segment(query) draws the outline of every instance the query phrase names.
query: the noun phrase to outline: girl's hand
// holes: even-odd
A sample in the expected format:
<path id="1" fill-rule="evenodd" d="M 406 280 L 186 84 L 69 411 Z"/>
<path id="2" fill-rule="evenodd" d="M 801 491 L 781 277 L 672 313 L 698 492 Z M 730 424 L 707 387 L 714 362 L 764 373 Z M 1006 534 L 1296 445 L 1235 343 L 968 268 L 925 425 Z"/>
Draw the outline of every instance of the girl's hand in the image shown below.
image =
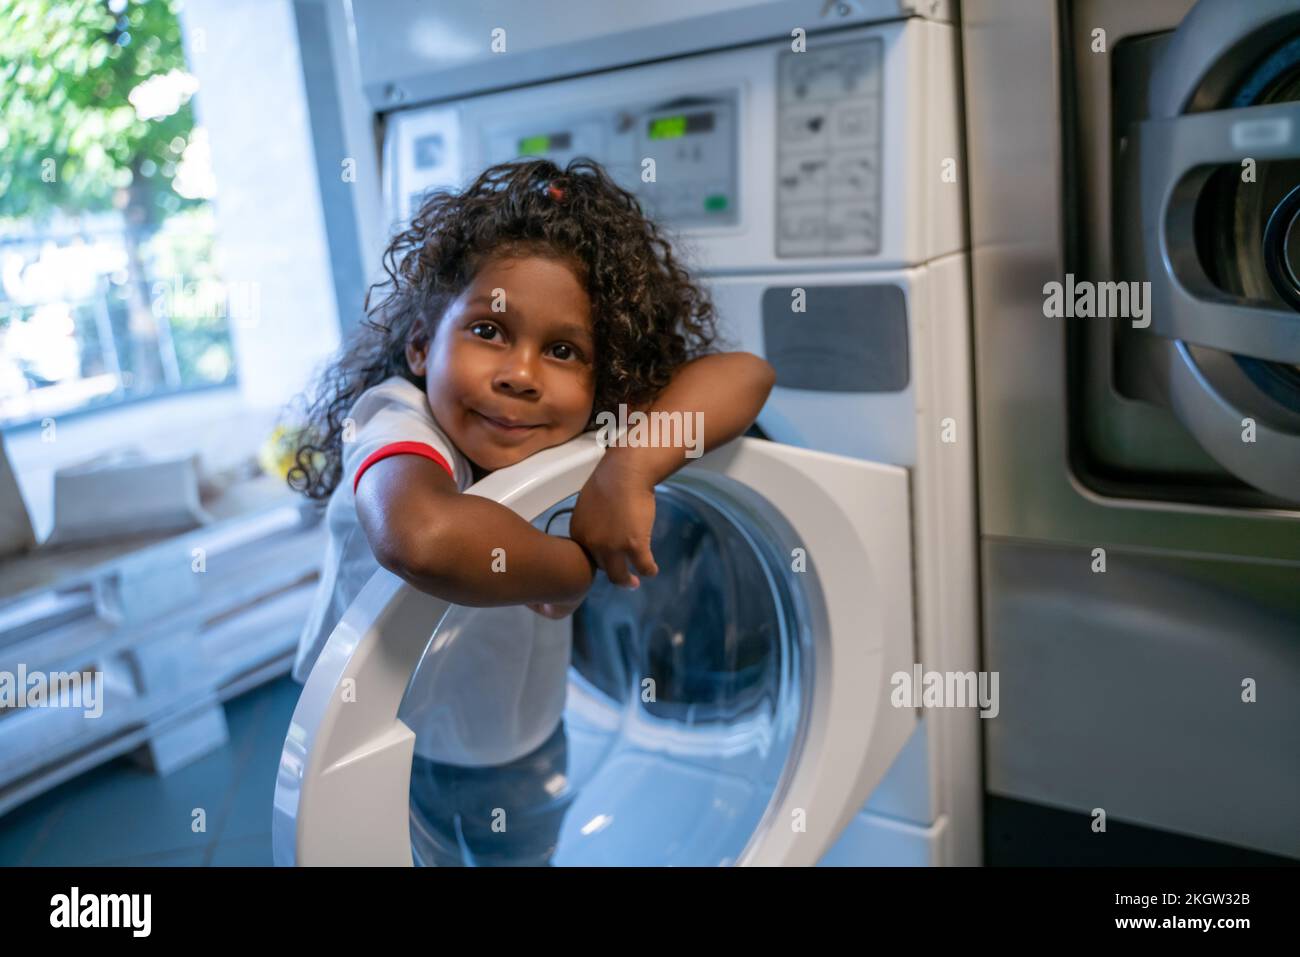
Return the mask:
<path id="1" fill-rule="evenodd" d="M 538 614 L 553 620 L 561 619 L 571 615 L 581 604 L 582 600 L 569 603 L 527 603 L 527 607 Z"/>
<path id="2" fill-rule="evenodd" d="M 625 459 L 618 459 L 606 454 L 580 492 L 570 523 L 570 537 L 581 544 L 614 584 L 635 589 L 641 584 L 635 572 L 652 577 L 659 573 L 650 546 L 655 513 L 654 482 L 627 465 Z"/>

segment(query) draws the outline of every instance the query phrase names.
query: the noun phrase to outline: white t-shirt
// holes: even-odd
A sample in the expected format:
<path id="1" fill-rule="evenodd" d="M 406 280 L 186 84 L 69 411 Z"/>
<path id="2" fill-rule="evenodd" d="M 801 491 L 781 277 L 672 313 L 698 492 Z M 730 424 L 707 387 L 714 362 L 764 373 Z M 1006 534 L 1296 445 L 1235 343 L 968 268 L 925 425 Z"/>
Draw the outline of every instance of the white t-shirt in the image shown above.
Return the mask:
<path id="1" fill-rule="evenodd" d="M 473 483 L 470 463 L 439 428 L 421 388 L 400 376 L 394 376 L 362 393 L 347 415 L 354 421 L 354 441 L 342 443 L 342 478 L 330 498 L 325 515 L 329 535 L 321 577 L 311 611 L 300 636 L 292 677 L 303 684 L 335 627 L 359 592 L 380 567 L 358 520 L 355 502 L 355 485 L 366 468 L 391 454 L 420 454 L 442 465 L 453 478 L 462 492 Z"/>
<path id="2" fill-rule="evenodd" d="M 425 759 L 467 766 L 500 765 L 530 753 L 549 738 L 562 718 L 571 648 L 571 622 L 550 620 L 521 605 L 473 608 L 454 606 L 441 624 L 439 651 L 420 662 L 398 716 L 416 733 L 415 752 Z M 303 684 L 342 616 L 370 578 L 381 569 L 358 522 L 354 493 L 359 477 L 373 463 L 390 454 L 421 454 L 443 464 L 462 493 L 474 482 L 470 463 L 438 427 L 421 389 L 398 375 L 362 393 L 348 414 L 355 422 L 354 442 L 344 443 L 342 477 L 326 508 L 328 539 L 322 575 L 310 614 L 300 637 L 292 677 Z"/>

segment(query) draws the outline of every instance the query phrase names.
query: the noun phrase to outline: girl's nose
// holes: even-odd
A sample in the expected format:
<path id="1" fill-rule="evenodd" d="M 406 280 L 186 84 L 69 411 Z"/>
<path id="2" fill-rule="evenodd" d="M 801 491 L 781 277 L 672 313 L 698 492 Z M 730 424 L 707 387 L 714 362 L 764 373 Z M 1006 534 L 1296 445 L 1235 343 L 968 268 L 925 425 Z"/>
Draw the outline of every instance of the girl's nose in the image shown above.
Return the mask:
<path id="1" fill-rule="evenodd" d="M 512 350 L 497 371 L 494 381 L 494 387 L 522 394 L 532 394 L 538 391 L 537 376 L 532 355 L 526 350 Z"/>

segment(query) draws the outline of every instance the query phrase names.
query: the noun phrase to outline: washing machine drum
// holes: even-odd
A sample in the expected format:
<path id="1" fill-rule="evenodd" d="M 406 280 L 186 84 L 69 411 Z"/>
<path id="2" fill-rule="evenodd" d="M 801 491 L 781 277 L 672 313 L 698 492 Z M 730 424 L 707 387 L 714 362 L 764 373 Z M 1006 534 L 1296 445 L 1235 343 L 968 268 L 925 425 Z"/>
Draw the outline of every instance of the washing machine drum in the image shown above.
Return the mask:
<path id="1" fill-rule="evenodd" d="M 658 488 L 652 548 L 661 572 L 634 591 L 616 588 L 601 574 L 578 612 L 558 622 L 521 607 L 473 608 L 449 605 L 380 570 L 338 624 L 307 681 L 285 743 L 276 789 L 273 840 L 277 864 L 677 865 L 814 863 L 864 801 L 913 729 L 914 711 L 890 706 L 890 675 L 912 668 L 912 618 L 907 477 L 902 469 L 745 438 L 703 457 Z M 603 450 L 589 434 L 487 477 L 467 493 L 493 497 L 552 534 L 567 534 L 567 515 Z"/>
<path id="2" fill-rule="evenodd" d="M 1142 238 L 1151 294 L 1151 331 L 1163 337 L 1165 388 L 1172 409 L 1203 447 L 1240 479 L 1287 501 L 1300 501 L 1300 4 L 1295 0 L 1264 0 L 1248 4 L 1212 1 L 1198 4 L 1175 32 L 1154 71 L 1149 90 L 1150 119 L 1138 127 Z"/>

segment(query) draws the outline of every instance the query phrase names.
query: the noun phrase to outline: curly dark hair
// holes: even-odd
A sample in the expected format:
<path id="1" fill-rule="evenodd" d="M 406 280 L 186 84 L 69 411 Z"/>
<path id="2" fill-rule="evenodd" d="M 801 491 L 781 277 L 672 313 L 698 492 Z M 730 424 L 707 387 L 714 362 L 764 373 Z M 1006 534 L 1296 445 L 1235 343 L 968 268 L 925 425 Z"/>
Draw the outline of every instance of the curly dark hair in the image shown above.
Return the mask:
<path id="1" fill-rule="evenodd" d="M 428 195 L 406 229 L 393 236 L 382 260 L 388 279 L 369 287 L 361 329 L 322 374 L 294 449 L 294 463 L 286 477 L 291 488 L 317 500 L 328 498 L 341 479 L 343 422 L 358 397 L 367 389 L 397 374 L 425 390 L 425 376 L 413 374 L 406 363 L 405 345 L 431 339 L 446 308 L 466 289 L 488 258 L 505 255 L 540 255 L 568 263 L 591 300 L 596 355 L 595 394 L 590 429 L 600 413 L 653 400 L 683 363 L 713 350 L 717 334 L 716 314 L 711 299 L 676 258 L 664 230 L 645 214 L 635 195 L 617 185 L 599 162 L 580 156 L 563 169 L 546 159 L 507 162 L 486 169 L 464 191 L 439 190 Z M 372 294 L 386 290 L 386 294 L 372 307 Z"/>

